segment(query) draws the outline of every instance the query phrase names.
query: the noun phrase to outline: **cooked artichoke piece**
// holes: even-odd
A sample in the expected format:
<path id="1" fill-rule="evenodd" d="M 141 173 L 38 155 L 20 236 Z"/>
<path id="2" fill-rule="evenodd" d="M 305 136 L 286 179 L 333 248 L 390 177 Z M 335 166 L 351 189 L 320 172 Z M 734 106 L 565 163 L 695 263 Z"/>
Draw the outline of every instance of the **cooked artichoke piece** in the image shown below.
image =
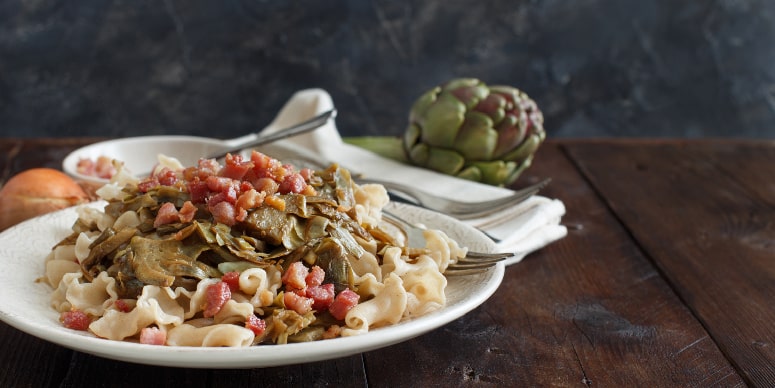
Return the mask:
<path id="1" fill-rule="evenodd" d="M 124 228 L 118 231 L 109 228 L 104 231 L 90 246 L 89 256 L 81 262 L 82 271 L 87 280 L 91 281 L 101 271 L 105 269 L 100 263 L 106 256 L 115 251 L 124 244 L 128 242 L 137 233 L 137 229 L 133 228 Z"/>
<path id="2" fill-rule="evenodd" d="M 116 280 L 118 284 L 117 290 L 119 298 L 136 298 L 140 295 L 145 284 L 144 284 L 136 278 L 123 272 L 119 272 L 118 274 L 112 275 Z"/>
<path id="3" fill-rule="evenodd" d="M 296 343 L 317 341 L 322 339 L 325 332 L 325 328 L 321 326 L 309 326 L 294 334 L 287 337 L 287 343 Z"/>
<path id="4" fill-rule="evenodd" d="M 353 189 L 353 182 L 349 170 L 340 167 L 338 164 L 334 163 L 327 168 L 316 173 L 322 179 L 315 187 L 318 192 L 318 197 L 329 198 L 336 201 L 335 207 L 344 212 L 350 212 L 354 210 L 355 201 Z M 354 214 L 349 215 L 354 216 Z"/>
<path id="5" fill-rule="evenodd" d="M 153 208 L 158 206 L 158 202 L 148 193 L 140 195 L 139 193 L 136 195 L 125 199 L 122 203 L 117 202 L 109 204 L 108 206 L 115 206 L 121 204 L 121 207 L 117 214 L 120 214 L 128 210 L 137 211 L 143 208 Z"/>
<path id="6" fill-rule="evenodd" d="M 350 264 L 345 248 L 335 238 L 324 238 L 314 249 L 316 260 L 315 264 L 322 268 L 326 274 L 324 283 L 333 283 L 337 294 L 346 288 L 354 289 L 354 283 L 355 275 Z"/>
<path id="7" fill-rule="evenodd" d="M 333 176 L 335 187 L 336 198 L 338 201 L 340 211 L 349 212 L 354 209 L 355 203 L 355 199 L 353 189 L 353 182 L 349 170 L 336 166 Z"/>
<path id="8" fill-rule="evenodd" d="M 285 245 L 287 249 L 294 249 L 287 236 L 293 228 L 296 218 L 284 212 L 269 206 L 262 206 L 250 212 L 243 223 L 250 234 L 272 245 Z M 284 244 L 287 240 L 288 245 Z"/>
<path id="9" fill-rule="evenodd" d="M 182 191 L 174 187 L 161 185 L 149 191 L 148 194 L 152 196 L 155 199 L 156 203 L 161 204 L 166 202 L 170 202 L 174 204 L 178 208 L 182 207 L 185 201 L 190 200 L 190 193 Z"/>
<path id="10" fill-rule="evenodd" d="M 248 269 L 253 268 L 262 268 L 264 269 L 275 264 L 266 262 L 256 263 L 247 262 L 243 261 L 237 262 L 225 262 L 218 264 L 217 268 L 221 273 L 234 272 L 242 272 Z"/>
<path id="11" fill-rule="evenodd" d="M 314 313 L 310 311 L 304 315 L 301 315 L 292 310 L 282 309 L 277 309 L 273 311 L 272 316 L 267 319 L 267 329 L 266 331 L 267 337 L 277 344 L 284 344 L 288 343 L 288 337 L 297 333 L 308 326 L 315 321 Z"/>
<path id="12" fill-rule="evenodd" d="M 306 220 L 304 231 L 303 231 L 305 240 L 309 241 L 312 240 L 324 237 L 328 234 L 327 230 L 330 224 L 329 219 L 321 216 L 313 216 Z"/>
<path id="13" fill-rule="evenodd" d="M 134 236 L 131 240 L 126 253 L 127 259 L 131 266 L 137 279 L 146 284 L 168 287 L 173 285 L 177 277 L 195 278 L 200 280 L 210 277 L 220 277 L 223 275 L 218 270 L 198 261 L 197 258 L 202 252 L 210 249 L 207 244 L 186 244 L 175 239 L 159 240 L 138 236 Z"/>

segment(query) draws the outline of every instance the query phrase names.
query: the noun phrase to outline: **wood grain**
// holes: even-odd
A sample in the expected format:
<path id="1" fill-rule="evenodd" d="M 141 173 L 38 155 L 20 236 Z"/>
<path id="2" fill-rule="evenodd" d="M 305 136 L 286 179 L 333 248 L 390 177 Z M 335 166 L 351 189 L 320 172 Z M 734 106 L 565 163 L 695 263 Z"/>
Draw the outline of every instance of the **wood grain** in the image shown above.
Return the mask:
<path id="1" fill-rule="evenodd" d="M 485 383 L 501 386 L 643 386 L 742 385 L 742 381 L 702 327 L 680 301 L 627 233 L 563 154 L 557 144 L 549 143 L 543 147 L 530 174 L 521 178 L 524 183 L 549 175 L 554 180 L 542 194 L 564 200 L 569 212 L 562 221 L 572 228 L 568 237 L 528 257 L 522 262 L 507 269 L 504 282 L 494 296 L 473 312 L 428 335 L 393 346 L 391 352 L 367 353 L 365 359 L 370 383 L 425 386 L 430 385 L 453 386 Z"/>
<path id="2" fill-rule="evenodd" d="M 680 297 L 699 319 L 749 384 L 769 387 L 775 379 L 775 312 L 771 299 L 775 292 L 775 267 L 773 263 L 775 240 L 775 147 L 769 142 L 674 142 L 628 143 L 591 142 L 565 145 L 568 152 L 596 189 L 659 268 Z"/>

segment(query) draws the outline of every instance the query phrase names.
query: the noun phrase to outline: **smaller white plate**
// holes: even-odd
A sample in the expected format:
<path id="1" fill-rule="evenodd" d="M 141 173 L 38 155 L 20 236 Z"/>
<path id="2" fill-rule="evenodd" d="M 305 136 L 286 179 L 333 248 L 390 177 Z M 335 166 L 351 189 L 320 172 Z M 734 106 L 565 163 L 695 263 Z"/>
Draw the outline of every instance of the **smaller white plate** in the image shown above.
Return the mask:
<path id="1" fill-rule="evenodd" d="M 242 348 L 206 348 L 158 346 L 101 339 L 88 333 L 64 328 L 58 320 L 59 315 L 49 304 L 52 287 L 35 281 L 44 275 L 44 259 L 54 245 L 69 234 L 71 226 L 77 218 L 75 208 L 69 208 L 20 223 L 0 234 L 0 283 L 4 286 L 0 297 L 0 319 L 8 324 L 37 337 L 72 349 L 107 358 L 150 365 L 196 368 L 252 368 L 296 364 L 343 357 L 376 349 L 411 339 L 457 319 L 486 301 L 500 285 L 504 272 L 503 262 L 481 274 L 450 277 L 446 291 L 448 302 L 444 308 L 436 312 L 394 325 L 373 330 L 362 335 L 314 342 L 279 345 L 267 345 Z M 451 237 L 472 250 L 491 252 L 495 251 L 495 245 L 480 232 L 452 218 L 409 205 L 390 203 L 392 210 L 410 221 L 422 223 L 429 227 L 443 230 Z M 89 205 L 101 208 L 105 203 L 94 203 Z"/>
<path id="2" fill-rule="evenodd" d="M 106 156 L 124 163 L 125 168 L 134 174 L 150 173 L 155 165 L 159 154 L 177 158 L 185 166 L 196 166 L 199 159 L 218 152 L 228 147 L 235 139 L 225 141 L 211 138 L 191 136 L 138 136 L 111 140 L 96 143 L 76 149 L 65 157 L 62 164 L 63 171 L 72 177 L 81 180 L 104 184 L 109 180 L 77 173 L 77 165 L 81 159 L 90 159 L 94 161 L 101 156 Z"/>

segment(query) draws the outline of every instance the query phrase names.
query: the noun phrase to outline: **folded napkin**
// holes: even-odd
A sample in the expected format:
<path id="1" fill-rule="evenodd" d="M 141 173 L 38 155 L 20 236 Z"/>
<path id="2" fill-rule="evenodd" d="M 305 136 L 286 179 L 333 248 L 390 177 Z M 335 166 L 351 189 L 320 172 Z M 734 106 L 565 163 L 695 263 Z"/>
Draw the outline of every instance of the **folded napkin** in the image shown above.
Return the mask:
<path id="1" fill-rule="evenodd" d="M 334 122 L 332 121 L 317 130 L 261 147 L 261 151 L 281 159 L 286 155 L 303 154 L 324 164 L 335 162 L 356 174 L 396 182 L 411 182 L 420 188 L 425 188 L 435 194 L 469 202 L 473 198 L 484 200 L 502 197 L 512 194 L 511 190 L 461 179 L 405 164 L 386 158 L 364 149 L 343 142 Z M 559 200 L 536 195 L 511 208 L 486 217 L 462 221 L 482 230 L 487 234 L 499 240 L 497 245 L 500 250 L 514 252 L 515 257 L 507 261 L 507 265 L 521 261 L 527 255 L 567 235 L 567 228 L 559 223 L 565 212 L 564 204 Z M 306 89 L 294 94 L 263 133 L 270 133 L 289 126 L 333 108 L 334 104 L 329 94 L 321 89 Z"/>

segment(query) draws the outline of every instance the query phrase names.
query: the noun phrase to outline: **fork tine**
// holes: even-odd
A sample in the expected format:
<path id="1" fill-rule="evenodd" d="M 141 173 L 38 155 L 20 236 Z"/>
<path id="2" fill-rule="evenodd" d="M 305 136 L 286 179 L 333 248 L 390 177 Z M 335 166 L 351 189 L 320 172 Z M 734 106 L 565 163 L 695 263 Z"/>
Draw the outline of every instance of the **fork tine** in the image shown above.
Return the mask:
<path id="1" fill-rule="evenodd" d="M 472 251 L 468 251 L 465 257 L 457 259 L 457 262 L 450 264 L 444 272 L 445 275 L 462 275 L 480 272 L 495 265 L 499 262 L 514 256 L 514 253 L 488 253 Z M 382 209 L 383 220 L 390 222 L 403 229 L 407 239 L 408 246 L 413 247 L 420 247 L 425 246 L 424 237 L 418 236 L 422 231 L 409 222 L 387 210 Z M 422 240 L 422 241 L 415 240 L 415 238 Z"/>
<path id="2" fill-rule="evenodd" d="M 467 269 L 488 268 L 493 266 L 497 263 L 496 262 L 486 263 L 462 263 L 458 262 L 458 263 L 451 264 L 447 267 L 449 268 L 456 269 Z"/>
<path id="3" fill-rule="evenodd" d="M 511 195 L 491 200 L 479 202 L 463 202 L 456 205 L 455 208 L 462 212 L 469 211 L 477 211 L 500 206 L 517 202 L 534 194 L 548 184 L 551 178 L 547 178 L 542 181 L 523 188 L 514 192 Z"/>
<path id="4" fill-rule="evenodd" d="M 540 182 L 514 192 L 512 195 L 495 200 L 482 202 L 459 203 L 449 207 L 448 212 L 451 215 L 462 220 L 477 218 L 488 215 L 520 203 L 534 195 L 550 183 L 551 178 L 546 178 Z"/>
<path id="5" fill-rule="evenodd" d="M 401 183 L 370 178 L 359 177 L 355 179 L 359 184 L 372 183 L 382 184 L 390 194 L 420 206 L 447 214 L 459 219 L 463 220 L 485 216 L 504 208 L 512 206 L 527 199 L 538 192 L 550 182 L 550 178 L 517 191 L 506 197 L 480 202 L 462 202 L 443 197 L 439 197 L 431 192 L 425 191 L 417 187 Z"/>
<path id="6" fill-rule="evenodd" d="M 478 267 L 470 268 L 461 268 L 454 265 L 449 266 L 444 273 L 445 276 L 461 276 L 474 274 L 481 273 L 487 270 L 495 265 L 494 263 L 492 264 L 482 265 Z"/>
<path id="7" fill-rule="evenodd" d="M 472 204 L 460 207 L 451 207 L 448 211 L 450 215 L 462 220 L 466 220 L 483 217 L 516 205 L 526 200 L 540 191 L 540 187 L 531 187 L 529 191 L 524 191 L 512 196 L 503 199 L 503 201 L 492 203 L 482 203 Z"/>
<path id="8" fill-rule="evenodd" d="M 504 260 L 507 258 L 512 257 L 512 255 L 504 256 L 488 258 L 476 258 L 466 257 L 458 259 L 457 263 L 462 264 L 488 264 L 492 263 L 493 264 Z"/>
<path id="9" fill-rule="evenodd" d="M 514 256 L 514 253 L 509 252 L 491 253 L 478 252 L 472 251 L 468 251 L 465 259 L 469 259 L 472 261 L 476 261 L 480 262 L 490 260 L 498 261 L 506 259 Z"/>

